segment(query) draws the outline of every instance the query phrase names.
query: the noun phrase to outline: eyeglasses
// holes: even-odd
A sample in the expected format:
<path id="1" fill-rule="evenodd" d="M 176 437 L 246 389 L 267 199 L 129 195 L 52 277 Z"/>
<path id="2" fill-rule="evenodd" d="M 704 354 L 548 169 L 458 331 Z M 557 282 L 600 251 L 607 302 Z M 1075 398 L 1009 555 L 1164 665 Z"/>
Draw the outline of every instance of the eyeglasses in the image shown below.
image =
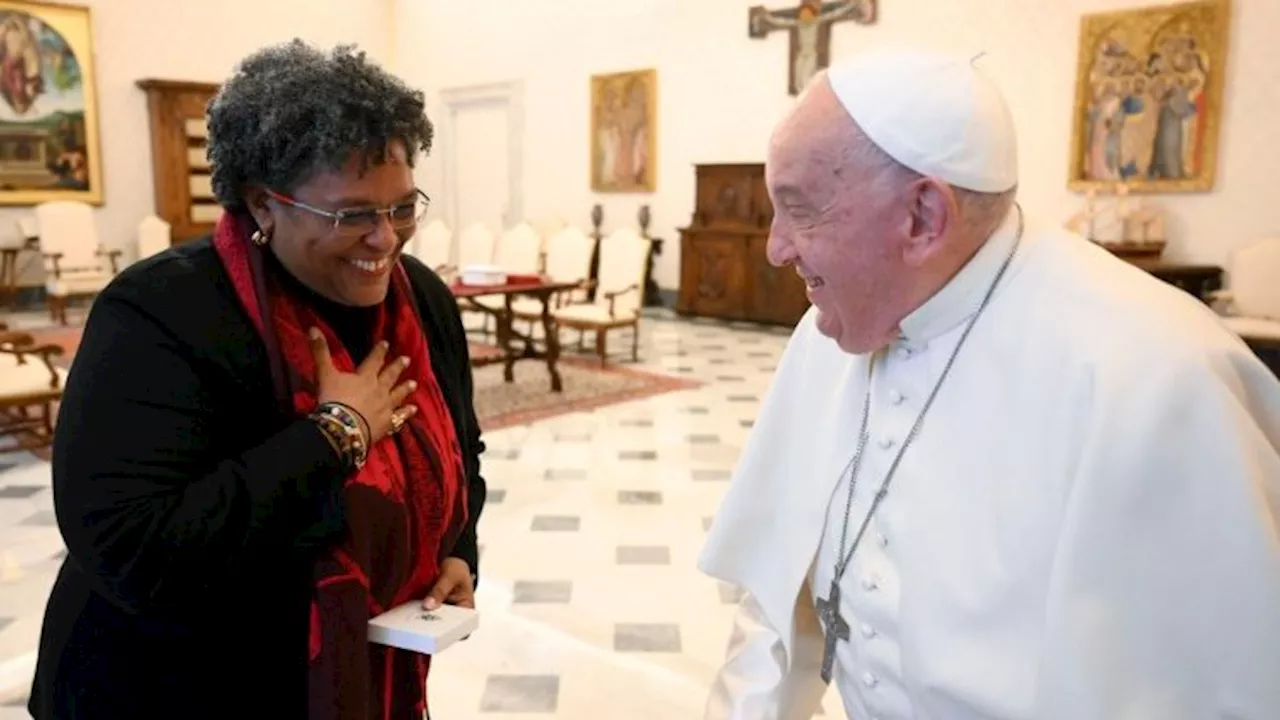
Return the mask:
<path id="1" fill-rule="evenodd" d="M 332 230 L 343 235 L 362 235 L 374 232 L 378 227 L 381 216 L 385 215 L 393 228 L 402 229 L 414 226 L 424 218 L 429 207 L 430 199 L 422 190 L 416 188 L 414 198 L 385 208 L 352 208 L 333 211 L 326 210 L 303 203 L 290 197 L 268 189 L 267 194 L 275 200 L 332 220 Z"/>

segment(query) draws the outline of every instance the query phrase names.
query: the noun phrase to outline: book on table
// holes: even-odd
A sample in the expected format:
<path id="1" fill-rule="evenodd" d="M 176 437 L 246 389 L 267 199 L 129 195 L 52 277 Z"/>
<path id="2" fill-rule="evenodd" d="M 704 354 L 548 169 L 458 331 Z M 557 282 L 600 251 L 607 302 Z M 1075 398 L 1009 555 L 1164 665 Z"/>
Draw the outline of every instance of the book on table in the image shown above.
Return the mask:
<path id="1" fill-rule="evenodd" d="M 392 609 L 369 620 L 368 634 L 370 642 L 429 655 L 436 654 L 468 636 L 478 628 L 478 614 L 476 610 L 447 604 L 429 611 L 424 608 L 420 599 Z"/>

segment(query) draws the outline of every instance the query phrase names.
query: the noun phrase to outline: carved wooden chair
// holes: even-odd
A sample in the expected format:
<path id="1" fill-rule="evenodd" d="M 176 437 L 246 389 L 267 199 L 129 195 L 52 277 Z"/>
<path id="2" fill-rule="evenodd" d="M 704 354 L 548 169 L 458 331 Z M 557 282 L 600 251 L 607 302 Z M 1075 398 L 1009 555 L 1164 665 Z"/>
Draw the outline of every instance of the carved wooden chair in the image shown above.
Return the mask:
<path id="1" fill-rule="evenodd" d="M 567 304 L 553 310 L 552 314 L 559 327 L 595 332 L 596 348 L 602 366 L 607 360 L 607 336 L 610 331 L 620 328 L 632 328 L 632 360 L 638 360 L 639 323 L 643 301 L 645 276 L 652 240 L 641 235 L 637 230 L 628 228 L 615 231 L 600 241 L 599 258 L 594 300 Z"/>
<path id="2" fill-rule="evenodd" d="M 68 298 L 97 295 L 118 271 L 119 250 L 104 250 L 99 243 L 92 210 L 88 204 L 75 201 L 53 201 L 36 205 L 35 213 L 41 251 L 45 259 L 46 291 L 52 320 L 63 325 L 67 325 L 66 310 Z"/>
<path id="3" fill-rule="evenodd" d="M 1230 264 L 1228 289 L 1213 293 L 1212 298 L 1227 327 L 1247 341 L 1272 347 L 1280 347 L 1280 237 L 1263 240 L 1247 246 L 1236 253 Z"/>
<path id="4" fill-rule="evenodd" d="M 64 351 L 56 345 L 37 345 L 33 337 L 26 333 L 9 331 L 0 323 L 0 438 L 9 438 L 0 445 L 0 452 L 39 449 L 51 445 L 53 436 L 54 406 L 61 398 L 67 372 L 54 364 L 53 359 Z"/>

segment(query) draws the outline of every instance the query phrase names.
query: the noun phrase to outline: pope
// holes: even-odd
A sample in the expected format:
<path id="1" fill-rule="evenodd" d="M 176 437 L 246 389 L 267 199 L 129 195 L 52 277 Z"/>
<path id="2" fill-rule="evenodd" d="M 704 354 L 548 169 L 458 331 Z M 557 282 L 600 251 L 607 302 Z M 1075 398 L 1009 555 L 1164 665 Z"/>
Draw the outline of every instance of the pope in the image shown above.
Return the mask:
<path id="1" fill-rule="evenodd" d="M 699 561 L 703 572 L 744 590 L 726 657 L 712 685 L 707 720 L 790 720 L 810 717 L 833 682 L 851 719 L 1176 720 L 1280 718 L 1280 382 L 1204 304 L 1019 206 L 1015 127 L 1002 93 L 974 59 L 906 49 L 859 54 L 819 75 L 774 132 L 767 154 L 766 181 L 776 213 L 767 250 L 772 264 L 793 267 L 806 283 L 812 306 L 793 332 Z"/>

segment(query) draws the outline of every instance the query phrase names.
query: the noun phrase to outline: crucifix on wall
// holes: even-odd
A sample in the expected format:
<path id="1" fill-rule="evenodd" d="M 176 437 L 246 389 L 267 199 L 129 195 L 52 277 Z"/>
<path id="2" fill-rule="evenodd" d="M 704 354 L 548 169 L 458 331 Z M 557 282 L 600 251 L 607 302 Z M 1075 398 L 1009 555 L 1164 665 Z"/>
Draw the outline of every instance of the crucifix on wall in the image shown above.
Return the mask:
<path id="1" fill-rule="evenodd" d="M 790 95 L 798 95 L 818 71 L 828 68 L 831 28 L 835 22 L 852 21 L 868 25 L 875 21 L 878 0 L 846 0 L 827 2 L 819 0 L 802 0 L 797 7 L 779 10 L 769 10 L 762 6 L 751 7 L 749 11 L 749 37 L 762 40 L 775 30 L 788 30 L 790 38 L 789 91 Z"/>

